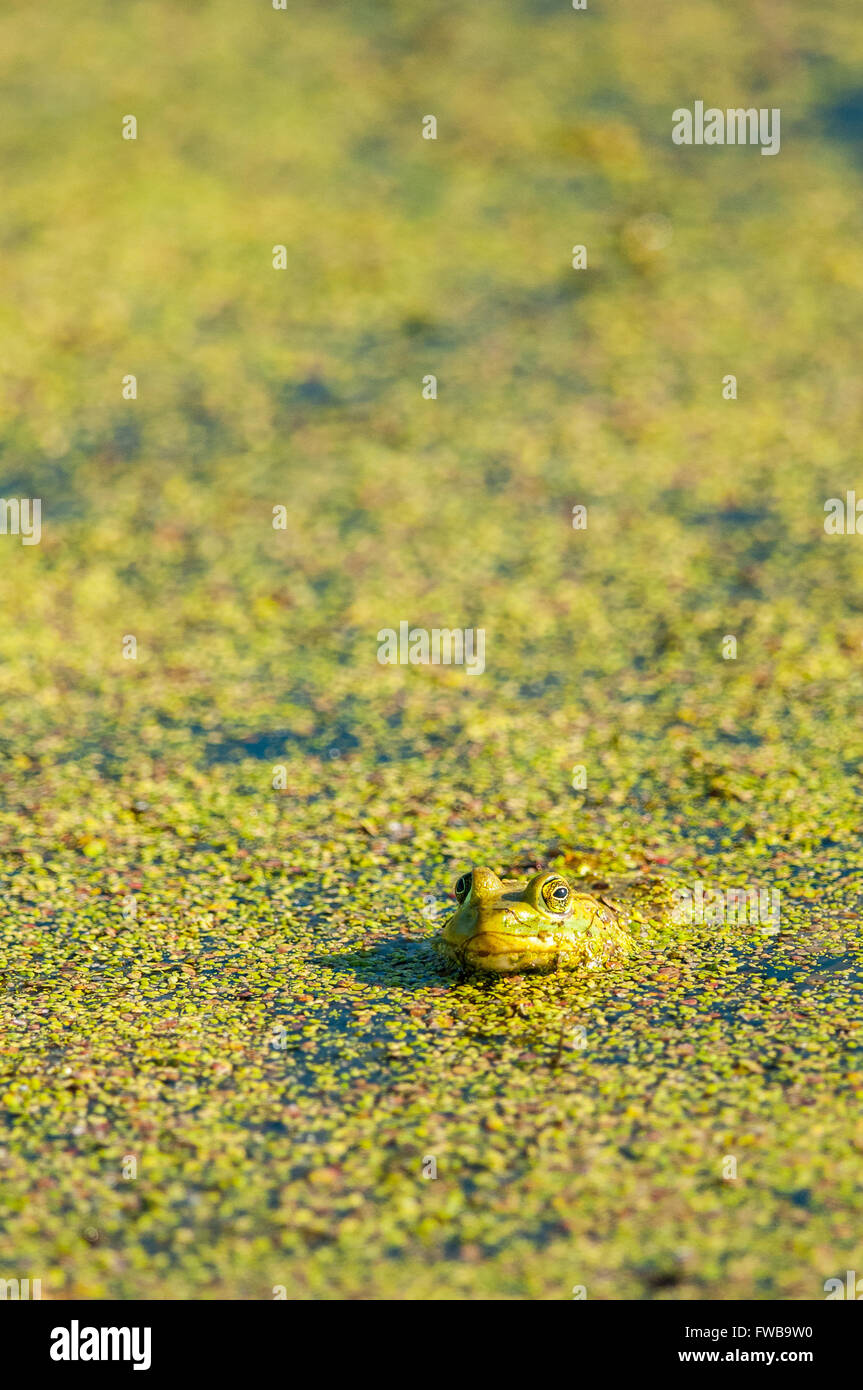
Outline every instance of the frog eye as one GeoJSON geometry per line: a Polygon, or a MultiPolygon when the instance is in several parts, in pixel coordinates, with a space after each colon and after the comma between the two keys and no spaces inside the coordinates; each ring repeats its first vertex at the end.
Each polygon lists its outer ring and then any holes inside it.
{"type": "Polygon", "coordinates": [[[564,912],[567,906],[571,895],[571,890],[567,884],[559,879],[552,879],[542,887],[542,896],[548,908],[554,912],[564,912]]]}
{"type": "Polygon", "coordinates": [[[459,903],[464,902],[470,892],[472,881],[472,874],[466,874],[459,878],[456,883],[454,889],[455,895],[459,903]]]}

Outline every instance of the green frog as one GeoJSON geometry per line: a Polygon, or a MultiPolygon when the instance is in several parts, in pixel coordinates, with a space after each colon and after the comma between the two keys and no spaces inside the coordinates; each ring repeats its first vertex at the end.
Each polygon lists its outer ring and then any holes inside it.
{"type": "Polygon", "coordinates": [[[496,974],[510,974],[566,968],[594,969],[623,961],[632,949],[631,938],[610,907],[585,893],[578,893],[556,872],[538,873],[528,881],[501,879],[489,868],[480,867],[462,875],[455,884],[454,895],[459,905],[435,940],[440,953],[466,970],[496,974]]]}

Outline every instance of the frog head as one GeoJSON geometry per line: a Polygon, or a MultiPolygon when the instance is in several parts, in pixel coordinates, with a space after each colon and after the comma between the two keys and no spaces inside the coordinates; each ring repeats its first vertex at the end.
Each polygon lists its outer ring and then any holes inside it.
{"type": "Polygon", "coordinates": [[[553,969],[560,965],[595,967],[627,951],[629,938],[609,907],[586,894],[577,894],[561,875],[552,871],[541,872],[526,881],[499,878],[490,868],[477,867],[459,877],[453,890],[458,906],[443,928],[438,943],[444,954],[464,968],[483,972],[504,974],[553,969]]]}

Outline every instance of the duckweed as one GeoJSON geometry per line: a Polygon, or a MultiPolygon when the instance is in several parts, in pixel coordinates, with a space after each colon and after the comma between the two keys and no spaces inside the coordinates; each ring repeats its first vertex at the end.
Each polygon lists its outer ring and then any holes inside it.
{"type": "Polygon", "coordinates": [[[39,1278],[50,1298],[571,1298],[822,1298],[824,1280],[860,1266],[863,1071],[860,784],[863,767],[863,541],[824,535],[823,502],[858,483],[860,369],[849,355],[857,314],[859,170],[842,120],[860,46],[837,6],[785,7],[779,62],[772,10],[714,0],[682,27],[674,8],[515,2],[502,10],[414,0],[272,10],[213,0],[115,8],[93,0],[28,25],[16,6],[3,18],[0,144],[12,176],[4,220],[3,496],[42,498],[42,543],[0,534],[0,914],[0,1275],[39,1278]],[[618,970],[467,982],[444,968],[430,946],[456,877],[474,863],[517,877],[549,868],[609,900],[627,920],[637,952],[618,970]],[[759,103],[790,109],[779,156],[672,146],[670,112],[696,92],[719,101],[757,90],[759,103]],[[485,629],[485,671],[377,663],[377,632],[400,623],[485,629]],[[681,920],[674,906],[696,887],[779,891],[780,921],[681,920]],[[588,245],[588,269],[570,269],[572,242],[588,245]],[[138,114],[138,141],[120,138],[124,112],[138,114]],[[425,112],[438,113],[438,140],[421,139],[425,112]],[[724,373],[738,375],[739,399],[722,399],[724,373]],[[287,244],[287,271],[273,270],[273,245],[287,244]]]}

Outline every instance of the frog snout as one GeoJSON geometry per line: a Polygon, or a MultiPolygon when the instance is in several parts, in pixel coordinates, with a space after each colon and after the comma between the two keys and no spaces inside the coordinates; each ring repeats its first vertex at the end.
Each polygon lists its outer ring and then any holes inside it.
{"type": "Polygon", "coordinates": [[[503,928],[529,929],[533,935],[541,939],[550,938],[552,933],[544,927],[537,927],[536,920],[536,915],[529,904],[505,903],[493,907],[492,911],[495,924],[503,928]]]}

